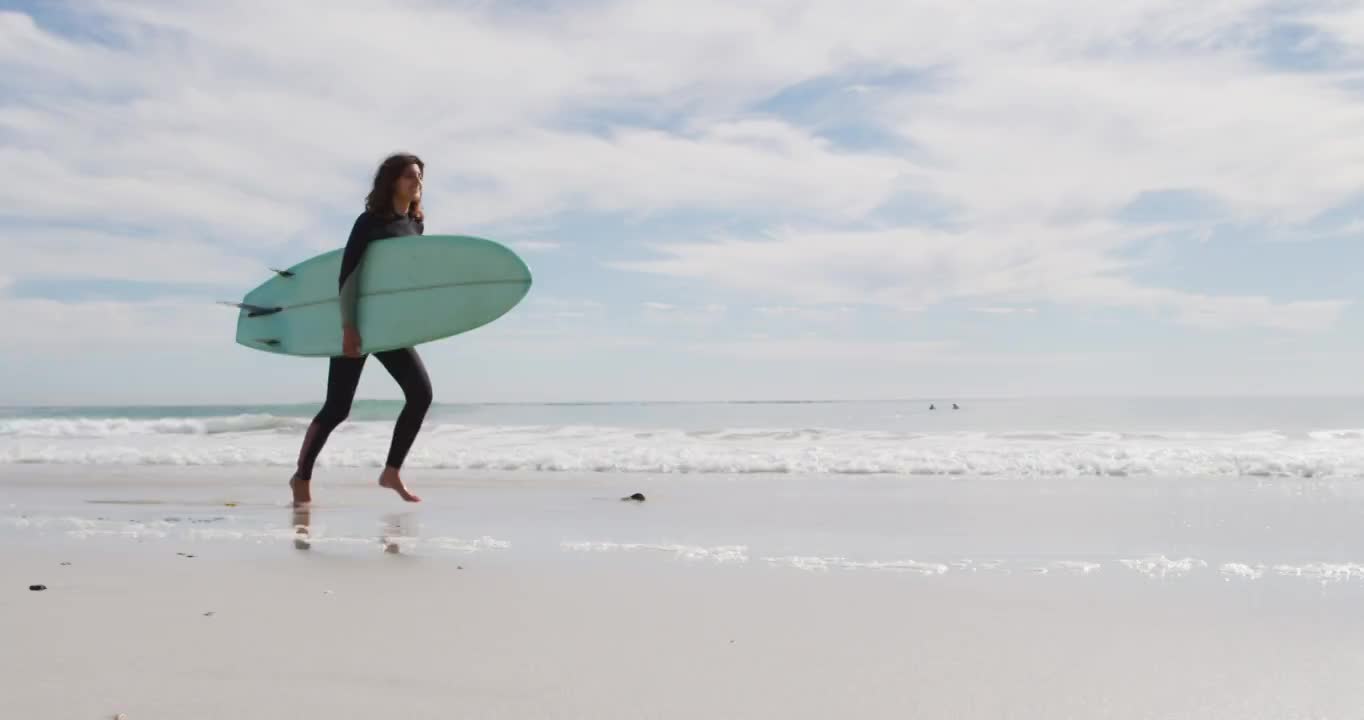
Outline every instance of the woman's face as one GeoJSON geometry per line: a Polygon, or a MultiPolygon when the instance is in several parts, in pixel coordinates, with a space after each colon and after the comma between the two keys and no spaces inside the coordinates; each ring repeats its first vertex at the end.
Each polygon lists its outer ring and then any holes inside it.
{"type": "Polygon", "coordinates": [[[408,198],[410,202],[420,200],[423,181],[423,171],[417,164],[413,163],[408,166],[399,177],[396,187],[396,193],[401,197],[408,198]]]}

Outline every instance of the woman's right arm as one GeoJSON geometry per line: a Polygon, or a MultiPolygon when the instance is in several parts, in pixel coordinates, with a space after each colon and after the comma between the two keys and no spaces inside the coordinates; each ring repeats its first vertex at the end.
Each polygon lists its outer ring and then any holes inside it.
{"type": "Polygon", "coordinates": [[[348,356],[358,356],[360,342],[357,316],[359,292],[360,264],[369,241],[370,229],[363,214],[355,222],[343,252],[339,283],[339,296],[343,334],[343,352],[348,356]]]}

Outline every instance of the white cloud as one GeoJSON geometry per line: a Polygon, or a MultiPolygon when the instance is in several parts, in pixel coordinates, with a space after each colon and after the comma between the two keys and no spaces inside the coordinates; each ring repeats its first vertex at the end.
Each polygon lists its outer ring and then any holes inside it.
{"type": "Polygon", "coordinates": [[[914,3],[906,12],[926,14],[938,37],[901,54],[885,48],[885,59],[909,57],[942,70],[930,87],[912,91],[863,85],[859,116],[898,134],[915,148],[909,177],[952,209],[948,230],[888,225],[875,229],[848,229],[833,221],[774,229],[756,237],[733,236],[656,247],[661,259],[623,263],[617,267],[691,278],[797,303],[864,303],[920,309],[950,298],[1152,308],[1190,325],[1316,330],[1328,328],[1350,301],[1338,298],[1287,302],[1265,296],[1217,297],[1193,289],[1145,288],[1130,279],[1126,248],[1156,233],[1199,235],[1199,227],[1136,228],[1113,221],[1116,213],[1148,191],[1183,190],[1215,201],[1219,221],[1292,225],[1354,198],[1364,179],[1364,105],[1342,75],[1276,72],[1261,66],[1255,56],[1271,25],[1270,4],[1253,2],[1184,4],[1150,1],[1078,7],[1070,3],[1030,2],[1025,10],[993,17],[978,5],[937,13],[914,3]]]}
{"type": "Polygon", "coordinates": [[[1099,307],[1134,307],[1170,313],[1180,322],[1207,327],[1256,326],[1307,331],[1329,328],[1349,302],[1343,301],[1277,302],[1265,297],[1221,297],[1169,289],[1141,287],[1121,275],[1127,264],[1106,251],[1141,236],[1134,231],[1111,223],[1094,222],[1076,225],[954,232],[918,228],[859,232],[788,230],[761,240],[727,239],[714,242],[659,246],[663,259],[621,263],[622,268],[702,279],[758,295],[778,297],[809,304],[867,304],[898,308],[916,308],[948,300],[997,298],[1017,302],[1043,301],[1099,307]],[[838,248],[837,255],[829,256],[830,247],[838,248]]]}
{"type": "Polygon", "coordinates": [[[758,336],[743,340],[695,342],[686,346],[686,350],[705,354],[748,359],[835,361],[862,363],[873,357],[876,364],[883,365],[910,360],[943,356],[955,347],[955,342],[944,340],[918,341],[837,341],[814,337],[800,338],[774,338],[758,336]]]}
{"type": "Polygon", "coordinates": [[[1364,104],[1328,76],[1265,72],[1238,54],[1195,55],[1080,62],[1051,57],[1001,64],[986,62],[960,65],[952,83],[932,96],[889,99],[886,109],[901,118],[897,126],[906,138],[927,148],[941,164],[931,176],[934,188],[962,206],[970,222],[1017,222],[1059,217],[1098,217],[1118,210],[1147,190],[1194,189],[1215,198],[1239,220],[1303,221],[1356,193],[1364,178],[1364,104]]]}
{"type": "Polygon", "coordinates": [[[973,308],[973,311],[984,314],[1001,315],[1028,314],[1034,314],[1037,312],[1035,308],[1029,307],[995,306],[993,307],[983,307],[973,308]]]}
{"type": "Polygon", "coordinates": [[[1104,257],[1101,248],[1117,245],[1124,230],[1110,224],[1091,224],[1054,231],[1045,227],[995,232],[977,230],[958,232],[919,228],[861,231],[784,228],[761,239],[728,238],[712,242],[678,243],[654,247],[664,258],[618,264],[621,268],[705,279],[760,295],[782,298],[802,304],[877,304],[895,307],[931,304],[945,299],[1025,292],[1042,293],[1056,282],[1117,269],[1119,264],[1104,257]]]}
{"type": "Polygon", "coordinates": [[[238,284],[243,292],[266,279],[269,273],[264,265],[228,251],[223,247],[185,235],[123,235],[105,232],[55,228],[50,230],[0,231],[0,265],[17,275],[71,279],[106,279],[177,284],[238,284]]]}
{"type": "Polygon", "coordinates": [[[1207,328],[1229,328],[1258,327],[1301,332],[1324,331],[1334,326],[1341,314],[1352,303],[1342,300],[1312,301],[1275,301],[1264,296],[1224,295],[1220,296],[1158,288],[1142,287],[1124,278],[1113,276],[1094,276],[1075,280],[1055,290],[1050,297],[1059,302],[1077,303],[1082,302],[1093,306],[1128,307],[1170,313],[1182,324],[1207,328]]]}
{"type": "Polygon", "coordinates": [[[1179,294],[1166,299],[1166,304],[1173,307],[1178,314],[1179,321],[1188,325],[1211,328],[1264,327],[1282,330],[1305,332],[1317,332],[1329,330],[1336,325],[1341,315],[1351,303],[1341,300],[1274,302],[1262,296],[1212,296],[1179,294]]]}
{"type": "MultiPolygon", "coordinates": [[[[428,189],[433,202],[460,179],[473,179],[488,190],[461,190],[445,197],[460,210],[461,222],[486,222],[586,205],[600,210],[637,212],[684,206],[754,209],[798,197],[824,212],[857,214],[889,196],[904,165],[895,157],[836,153],[820,138],[776,120],[697,118],[678,134],[621,126],[601,135],[553,129],[553,116],[580,106],[645,107],[684,87],[674,103],[725,95],[712,71],[694,64],[711,24],[689,38],[655,7],[640,14],[622,4],[584,8],[546,26],[533,17],[491,15],[479,9],[412,4],[377,10],[362,5],[297,3],[287,7],[240,1],[197,7],[155,2],[102,2],[105,28],[128,31],[136,53],[59,39],[20,15],[7,13],[0,35],[14,51],[0,56],[9,67],[34,73],[30,83],[69,87],[74,80],[79,95],[51,97],[0,116],[8,129],[26,134],[24,146],[45,148],[40,154],[9,147],[5,163],[39,175],[40,183],[12,185],[0,204],[29,205],[28,213],[47,217],[76,208],[111,220],[141,222],[170,217],[237,223],[255,234],[297,232],[309,226],[308,208],[354,205],[370,166],[383,153],[410,146],[429,160],[428,189]],[[649,62],[620,63],[615,54],[643,39],[624,31],[651,22],[666,30],[667,44],[648,42],[649,62]],[[110,84],[135,97],[101,97],[110,84]],[[509,62],[467,62],[481,52],[509,62]],[[375,87],[384,87],[384,102],[374,103],[375,87]],[[459,87],[459,93],[430,92],[435,87],[459,87]],[[455,47],[459,52],[430,53],[432,47],[455,47]],[[73,188],[52,198],[45,188],[73,188]],[[509,84],[505,73],[526,68],[509,84]],[[613,38],[604,47],[597,33],[613,38]]],[[[775,76],[742,95],[743,101],[781,86],[775,76]]],[[[740,71],[730,75],[743,87],[753,83],[740,71]]]]}
{"type": "MultiPolygon", "coordinates": [[[[136,154],[146,159],[139,163],[132,157],[122,160],[109,157],[115,150],[91,150],[85,154],[74,148],[82,142],[78,129],[70,133],[52,136],[41,142],[55,148],[66,144],[71,155],[57,159],[51,151],[0,146],[0,164],[23,181],[0,184],[0,211],[31,220],[57,223],[79,221],[104,225],[132,225],[150,229],[179,228],[200,228],[203,235],[219,238],[232,237],[238,245],[257,246],[281,239],[307,225],[306,212],[282,199],[225,184],[199,171],[187,178],[183,166],[204,156],[189,152],[179,159],[164,143],[136,154]],[[171,170],[170,162],[182,167],[171,170]]],[[[116,141],[106,147],[133,154],[132,145],[144,144],[133,140],[126,145],[116,141]]],[[[266,164],[255,167],[260,175],[272,172],[266,164]]]]}
{"type": "Polygon", "coordinates": [[[617,129],[603,137],[558,131],[536,130],[505,131],[483,137],[460,152],[460,169],[485,181],[489,189],[464,191],[453,198],[466,222],[486,223],[514,219],[529,213],[551,213],[569,209],[632,214],[644,214],[674,209],[716,210],[749,215],[769,215],[776,210],[855,219],[887,201],[908,182],[903,160],[866,153],[841,152],[813,134],[776,121],[711,122],[676,134],[647,129],[617,129]]]}
{"type": "Polygon", "coordinates": [[[536,253],[553,252],[561,249],[561,244],[557,242],[551,241],[523,240],[509,243],[514,248],[523,252],[530,253],[536,253]]]}
{"type": "MultiPolygon", "coordinates": [[[[397,149],[414,149],[428,160],[429,233],[497,223],[532,224],[566,210],[621,214],[704,211],[770,230],[659,246],[658,259],[617,265],[740,289],[768,308],[873,304],[913,310],[954,298],[995,308],[1045,303],[1149,309],[1196,326],[1321,330],[1338,320],[1346,300],[1214,295],[1196,288],[1151,288],[1134,281],[1123,251],[1152,232],[1116,223],[1111,215],[1145,191],[1180,188],[1212,198],[1230,221],[1297,223],[1364,188],[1364,110],[1345,73],[1272,72],[1255,60],[1274,19],[1306,23],[1357,49],[1364,12],[1349,2],[1287,7],[1273,0],[1123,0],[1119,2],[870,0],[851,8],[833,3],[637,0],[545,5],[325,2],[94,0],[71,18],[99,26],[79,39],[58,36],[21,13],[0,11],[0,161],[11,181],[0,185],[0,216],[29,228],[55,224],[111,228],[51,237],[0,232],[0,260],[11,279],[51,276],[240,283],[286,242],[337,247],[333,216],[356,212],[378,157],[397,149]],[[848,149],[799,122],[754,109],[774,92],[841,72],[850,76],[829,113],[901,138],[909,149],[848,149]],[[890,221],[875,213],[909,194],[931,198],[949,210],[940,230],[890,221]],[[910,88],[863,77],[903,69],[926,71],[910,88]],[[105,237],[120,250],[104,261],[95,255],[105,237]]],[[[153,304],[25,306],[41,316],[124,329],[121,334],[162,333],[170,298],[153,304]]],[[[563,327],[605,319],[602,306],[534,301],[507,321],[563,327]]],[[[553,252],[558,242],[528,239],[515,245],[525,252],[553,252]]],[[[819,320],[819,308],[766,316],[819,320]]]]}
{"type": "Polygon", "coordinates": [[[67,302],[41,298],[20,298],[0,296],[0,336],[15,347],[60,347],[91,352],[100,347],[144,347],[149,350],[198,345],[220,345],[226,349],[233,348],[237,315],[235,311],[203,300],[178,297],[166,297],[143,301],[103,301],[67,302]]]}
{"type": "Polygon", "coordinates": [[[777,320],[792,320],[807,324],[816,323],[826,323],[847,321],[854,311],[852,307],[844,306],[784,305],[775,306],[756,306],[753,311],[759,316],[770,321],[777,320]]]}
{"type": "Polygon", "coordinates": [[[961,37],[961,26],[938,16],[945,41],[917,46],[921,62],[940,61],[946,78],[930,91],[908,93],[876,88],[872,115],[916,146],[915,187],[931,188],[955,212],[953,233],[899,227],[870,231],[781,229],[759,239],[731,238],[659,248],[665,259],[619,266],[711,281],[772,297],[811,302],[864,302],[917,308],[954,297],[1065,301],[1083,304],[1157,306],[1185,323],[1311,330],[1329,327],[1347,301],[1276,302],[1266,297],[1216,298],[1192,291],[1152,288],[1148,293],[1124,278],[1127,263],[1118,252],[1149,233],[1112,223],[1109,217],[1146,191],[1187,189],[1216,200],[1224,218],[1240,222],[1301,222],[1352,197],[1364,180],[1364,106],[1337,75],[1277,72],[1259,66],[1253,56],[1269,27],[1268,4],[1250,2],[1191,5],[1151,2],[1078,8],[1071,4],[1039,2],[1009,17],[1010,28],[979,15],[978,37],[961,37]]]}
{"type": "Polygon", "coordinates": [[[708,331],[728,317],[728,307],[722,304],[714,303],[703,305],[678,305],[653,301],[643,303],[642,319],[652,326],[665,328],[669,334],[681,329],[688,329],[692,331],[708,331]]]}
{"type": "Polygon", "coordinates": [[[596,300],[580,298],[568,298],[537,293],[527,298],[525,304],[539,308],[585,310],[583,311],[600,311],[606,308],[604,304],[596,300]]]}
{"type": "Polygon", "coordinates": [[[595,300],[532,294],[505,319],[490,327],[486,332],[495,334],[503,331],[518,332],[532,331],[559,334],[579,333],[583,326],[600,326],[606,316],[606,306],[595,300]]]}
{"type": "MultiPolygon", "coordinates": [[[[906,163],[893,156],[838,151],[822,138],[781,121],[728,112],[829,65],[817,51],[794,42],[777,57],[750,57],[746,42],[734,45],[736,66],[717,73],[715,38],[752,39],[771,30],[772,8],[750,12],[713,4],[687,13],[692,25],[678,25],[675,8],[665,4],[610,3],[526,13],[494,13],[482,7],[397,3],[379,9],[365,4],[300,2],[284,6],[241,0],[205,6],[113,0],[92,4],[80,20],[96,25],[107,42],[64,39],[17,12],[0,13],[0,67],[24,92],[0,113],[0,163],[25,180],[0,187],[0,212],[34,222],[71,222],[193,232],[218,244],[258,252],[299,237],[321,249],[341,242],[326,214],[356,212],[377,158],[397,149],[416,149],[428,162],[429,231],[533,218],[574,208],[639,214],[685,207],[762,215],[795,210],[851,219],[885,201],[905,183],[906,163]],[[671,118],[683,107],[696,109],[675,133],[621,123],[594,133],[563,129],[563,114],[627,110],[671,118]],[[473,56],[505,60],[469,63],[473,56]]],[[[548,251],[549,245],[532,243],[527,251],[548,251]]]]}
{"type": "Polygon", "coordinates": [[[1347,1],[1341,2],[1319,3],[1313,6],[1299,20],[1303,25],[1312,27],[1322,35],[1305,38],[1301,41],[1307,50],[1320,50],[1328,39],[1339,44],[1339,50],[1356,60],[1364,53],[1364,5],[1347,1]]]}

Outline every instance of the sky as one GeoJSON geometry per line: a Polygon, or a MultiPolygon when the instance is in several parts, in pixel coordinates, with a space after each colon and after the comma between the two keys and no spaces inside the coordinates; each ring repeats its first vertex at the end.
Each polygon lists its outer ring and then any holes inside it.
{"type": "MultiPolygon", "coordinates": [[[[343,245],[379,161],[393,151],[415,151],[426,163],[427,234],[478,234],[513,247],[530,264],[536,283],[525,302],[491,326],[420,347],[439,402],[944,398],[994,396],[1358,394],[1364,382],[1364,244],[1364,2],[1237,0],[1068,0],[662,1],[220,0],[211,4],[156,0],[0,1],[0,404],[117,404],[319,402],[325,389],[326,360],[277,356],[234,344],[236,312],[214,302],[239,299],[279,268],[343,245]]],[[[400,397],[381,365],[370,363],[359,396],[400,397]]]]}

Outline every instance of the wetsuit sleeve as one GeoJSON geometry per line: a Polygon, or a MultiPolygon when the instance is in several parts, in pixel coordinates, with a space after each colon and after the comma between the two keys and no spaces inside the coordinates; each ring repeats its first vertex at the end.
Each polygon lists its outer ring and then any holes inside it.
{"type": "Polygon", "coordinates": [[[357,327],[357,312],[359,293],[359,267],[372,233],[372,229],[365,216],[361,216],[354,224],[343,253],[339,282],[339,295],[342,323],[343,327],[357,327]]]}

